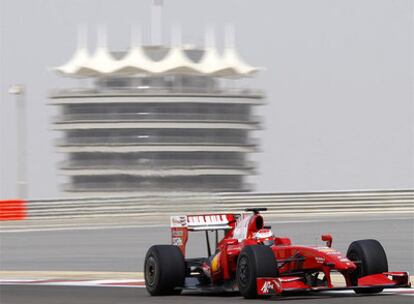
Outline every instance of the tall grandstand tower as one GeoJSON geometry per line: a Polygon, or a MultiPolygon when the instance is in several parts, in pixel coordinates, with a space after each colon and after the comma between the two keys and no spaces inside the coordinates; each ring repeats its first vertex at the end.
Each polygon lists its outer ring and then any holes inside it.
{"type": "Polygon", "coordinates": [[[98,37],[98,47],[92,55],[87,52],[86,35],[82,35],[77,50],[69,62],[54,69],[61,75],[74,78],[85,78],[86,86],[78,88],[53,90],[50,95],[50,102],[60,110],[53,123],[54,129],[61,131],[62,137],[56,144],[57,151],[65,154],[65,160],[59,166],[60,172],[67,177],[69,182],[63,185],[63,191],[75,193],[105,193],[171,191],[250,191],[252,186],[245,181],[247,176],[254,174],[256,166],[249,159],[249,154],[257,151],[257,143],[251,132],[260,128],[260,121],[254,113],[254,107],[263,103],[263,96],[260,91],[240,87],[240,79],[251,76],[259,70],[243,62],[236,51],[230,31],[226,31],[226,45],[221,53],[215,46],[213,31],[207,32],[205,46],[201,48],[183,46],[176,30],[171,46],[142,45],[139,39],[132,39],[130,50],[122,53],[108,51],[105,34],[102,30],[98,37]]]}

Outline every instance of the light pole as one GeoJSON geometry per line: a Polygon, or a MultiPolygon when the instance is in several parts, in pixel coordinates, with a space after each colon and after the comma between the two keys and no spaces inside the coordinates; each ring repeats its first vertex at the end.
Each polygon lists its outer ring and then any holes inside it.
{"type": "Polygon", "coordinates": [[[16,116],[17,138],[17,181],[16,179],[17,187],[17,192],[18,198],[23,199],[27,199],[27,184],[26,153],[26,122],[25,99],[25,86],[18,84],[12,85],[9,89],[9,93],[15,95],[16,105],[16,116]]]}

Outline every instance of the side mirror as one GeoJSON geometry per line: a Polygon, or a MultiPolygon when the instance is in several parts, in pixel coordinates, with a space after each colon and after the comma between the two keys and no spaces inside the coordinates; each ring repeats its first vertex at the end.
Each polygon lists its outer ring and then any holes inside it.
{"type": "Polygon", "coordinates": [[[329,234],[325,234],[321,236],[322,241],[325,241],[326,242],[326,246],[329,247],[331,247],[332,243],[332,236],[329,234]]]}
{"type": "Polygon", "coordinates": [[[224,242],[226,245],[234,245],[238,244],[238,240],[236,239],[225,239],[224,242]]]}

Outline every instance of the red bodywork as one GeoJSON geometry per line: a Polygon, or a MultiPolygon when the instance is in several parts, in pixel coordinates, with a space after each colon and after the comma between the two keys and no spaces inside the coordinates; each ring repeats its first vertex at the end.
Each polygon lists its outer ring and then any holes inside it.
{"type": "MultiPolygon", "coordinates": [[[[271,247],[278,265],[278,277],[260,277],[256,279],[257,291],[258,295],[267,295],[280,294],[291,291],[313,291],[379,287],[384,288],[410,287],[409,276],[407,272],[389,272],[371,275],[359,278],[356,282],[352,282],[352,274],[358,266],[341,253],[331,248],[332,240],[331,235],[323,235],[322,240],[326,242],[326,246],[312,246],[292,245],[289,238],[279,237],[272,237],[273,244],[271,247]],[[336,286],[331,279],[332,272],[342,274],[344,283],[340,286],[336,286]],[[322,279],[317,278],[322,274],[322,279]]],[[[226,235],[217,243],[216,252],[202,266],[204,273],[208,274],[211,281],[209,285],[218,286],[225,283],[236,288],[235,278],[238,256],[245,246],[260,244],[260,240],[255,238],[255,234],[264,227],[263,217],[259,214],[244,214],[216,214],[175,216],[171,218],[172,244],[180,248],[184,256],[189,231],[199,231],[224,230],[226,235]]]]}

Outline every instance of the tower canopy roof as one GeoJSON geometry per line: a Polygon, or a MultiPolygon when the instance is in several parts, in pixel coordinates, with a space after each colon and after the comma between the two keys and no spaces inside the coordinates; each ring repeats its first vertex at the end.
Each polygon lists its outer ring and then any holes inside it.
{"type": "Polygon", "coordinates": [[[164,47],[152,47],[136,46],[132,47],[119,59],[115,58],[105,46],[99,46],[91,56],[85,47],[78,48],[72,58],[66,63],[53,69],[64,76],[77,77],[95,77],[117,75],[154,74],[156,75],[169,74],[181,74],[200,75],[238,78],[251,76],[256,73],[259,69],[248,64],[243,61],[234,48],[226,48],[221,55],[215,47],[208,47],[204,50],[196,49],[187,49],[182,46],[164,47]],[[159,60],[152,59],[150,55],[156,48],[165,50],[166,54],[159,60]],[[196,58],[195,53],[201,53],[201,58],[196,58]]]}

